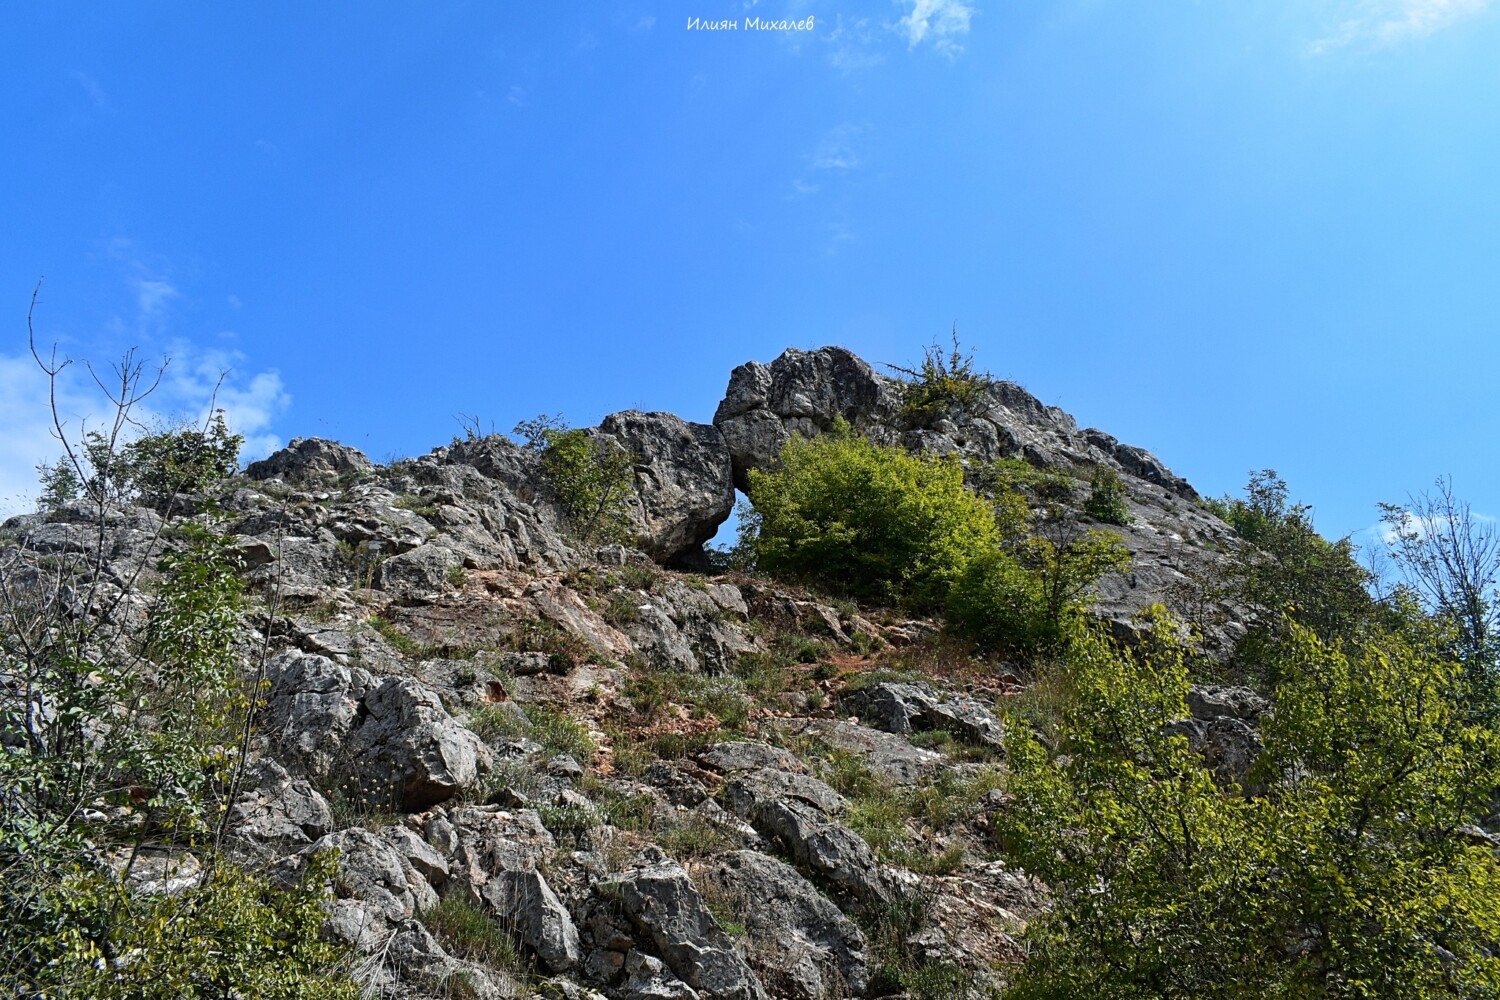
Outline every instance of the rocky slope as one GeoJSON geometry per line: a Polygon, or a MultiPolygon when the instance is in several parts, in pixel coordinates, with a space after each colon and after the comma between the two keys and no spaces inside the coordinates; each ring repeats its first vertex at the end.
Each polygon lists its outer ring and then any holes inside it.
{"type": "MultiPolygon", "coordinates": [[[[761,579],[707,575],[703,544],[726,518],[750,470],[767,465],[790,434],[820,434],[842,418],[876,440],[961,457],[973,471],[1007,456],[1065,475],[1081,501],[1091,470],[1106,466],[1122,476],[1133,521],[1120,530],[1135,559],[1130,575],[1100,581],[1097,612],[1115,622],[1220,571],[1234,533],[1198,506],[1193,489],[1149,453],[1087,428],[1007,382],[991,385],[981,405],[910,425],[894,384],[847,351],[831,347],[737,367],[711,426],[660,413],[615,413],[589,432],[616,440],[637,456],[628,527],[634,545],[582,551],[570,541],[536,455],[500,437],[468,440],[383,468],[337,443],[307,438],[251,467],[219,502],[260,600],[254,620],[266,690],[252,766],[230,821],[236,852],[289,878],[319,850],[339,848],[341,872],[325,932],[364,956],[359,975],[387,996],[699,998],[703,1000],[980,995],[1003,980],[1026,920],[1046,904],[1040,886],[1007,866],[989,836],[991,814],[1002,805],[1001,717],[1044,707],[1017,679],[958,657],[933,624],[874,609],[827,603],[761,579]],[[501,929],[505,947],[482,945],[456,916],[478,914],[501,929]]],[[[153,513],[132,509],[111,526],[108,572],[123,582],[158,555],[153,513]]],[[[44,556],[70,552],[85,511],[67,509],[7,522],[17,545],[44,556]]],[[[1184,726],[1232,764],[1238,743],[1254,737],[1225,699],[1207,695],[1184,726]]],[[[1220,610],[1224,639],[1240,624],[1233,608],[1220,610]]]]}

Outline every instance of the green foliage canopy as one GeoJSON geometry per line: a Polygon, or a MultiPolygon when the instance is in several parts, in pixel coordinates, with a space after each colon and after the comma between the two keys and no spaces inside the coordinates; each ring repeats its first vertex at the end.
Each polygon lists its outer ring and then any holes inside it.
{"type": "Polygon", "coordinates": [[[1459,832],[1495,795],[1500,748],[1494,733],[1465,723],[1455,711],[1456,671],[1394,640],[1347,649],[1325,644],[1309,629],[1290,623],[1274,710],[1263,723],[1265,749],[1255,774],[1268,791],[1254,797],[1217,786],[1200,757],[1167,724],[1186,715],[1187,670],[1175,623],[1160,616],[1138,648],[1121,650],[1097,635],[1074,646],[1070,672],[1075,693],[1050,750],[1022,726],[1007,731],[1013,802],[1002,820],[1003,839],[1014,858],[1050,885],[1058,905],[1029,928],[1031,954],[1011,995],[1020,998],[1480,997],[1500,995],[1500,962],[1490,950],[1500,937],[1500,866],[1491,847],[1473,845],[1459,832]]]}
{"type": "Polygon", "coordinates": [[[580,542],[585,545],[626,540],[625,524],[629,513],[629,501],[633,494],[635,456],[612,439],[592,434],[582,429],[569,429],[560,417],[541,416],[518,424],[513,432],[522,438],[527,449],[540,455],[544,471],[570,525],[580,542]]]}
{"type": "Polygon", "coordinates": [[[841,422],[831,432],[810,440],[796,437],[786,443],[775,470],[753,470],[750,475],[751,516],[742,522],[760,570],[860,599],[930,609],[939,606],[951,581],[971,555],[995,548],[1000,537],[993,512],[985,501],[964,486],[963,468],[954,459],[912,455],[898,447],[876,445],[841,422]]]}

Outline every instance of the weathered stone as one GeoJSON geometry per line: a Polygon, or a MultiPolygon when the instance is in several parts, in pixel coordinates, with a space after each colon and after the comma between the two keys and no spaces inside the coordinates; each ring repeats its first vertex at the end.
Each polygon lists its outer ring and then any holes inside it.
{"type": "Polygon", "coordinates": [[[482,897],[552,972],[561,972],[577,964],[581,956],[579,933],[567,910],[541,874],[535,869],[500,871],[483,887],[482,897]]]}
{"type": "Polygon", "coordinates": [[[730,810],[750,822],[757,830],[836,889],[866,903],[886,902],[890,894],[879,864],[866,841],[834,819],[848,804],[839,794],[815,778],[778,771],[762,770],[737,773],[726,782],[723,799],[730,810]]]}
{"type": "Polygon", "coordinates": [[[911,786],[927,783],[944,766],[946,759],[942,754],[915,746],[904,737],[838,719],[792,719],[767,720],[790,736],[814,738],[828,745],[856,755],[863,765],[875,774],[898,785],[911,786]]]}
{"type": "Polygon", "coordinates": [[[747,930],[747,959],[773,995],[791,1000],[821,1000],[826,997],[863,995],[868,980],[864,938],[858,928],[830,901],[818,893],[795,869],[778,860],[754,851],[739,851],[720,856],[701,873],[700,879],[714,887],[716,896],[730,901],[730,905],[747,930]]]}
{"type": "Polygon", "coordinates": [[[617,897],[625,913],[654,946],[656,952],[668,964],[674,973],[706,1000],[767,1000],[766,992],[711,913],[686,872],[677,863],[665,858],[625,873],[607,885],[606,892],[617,897]]]}
{"type": "Polygon", "coordinates": [[[858,691],[845,698],[842,703],[844,709],[855,713],[879,729],[893,733],[940,729],[948,731],[972,744],[998,747],[1002,745],[1003,725],[986,707],[973,698],[960,695],[937,696],[928,685],[917,683],[884,682],[858,691]]]}
{"type": "Polygon", "coordinates": [[[344,792],[376,805],[395,805],[412,812],[433,805],[474,784],[491,765],[490,751],[478,738],[451,718],[436,695],[409,678],[386,678],[378,682],[362,668],[344,666],[326,658],[287,649],[267,661],[267,720],[283,749],[299,759],[310,772],[324,780],[340,783],[344,792]]]}
{"type": "Polygon", "coordinates": [[[243,789],[232,805],[228,828],[240,844],[260,852],[273,852],[285,847],[304,845],[323,836],[332,829],[334,821],[330,807],[322,795],[306,780],[291,777],[285,769],[271,759],[262,759],[247,769],[243,789]]]}
{"type": "Polygon", "coordinates": [[[731,513],[735,501],[729,452],[721,432],[712,425],[689,423],[670,413],[627,411],[606,416],[597,430],[600,435],[611,439],[635,456],[635,499],[630,508],[630,526],[637,546],[662,563],[699,550],[731,513]]]}
{"type": "Polygon", "coordinates": [[[768,744],[749,741],[732,741],[715,744],[700,753],[697,759],[705,766],[721,773],[767,769],[801,773],[805,770],[800,761],[786,751],[768,744]]]}
{"type": "Polygon", "coordinates": [[[336,442],[314,437],[293,439],[287,447],[247,466],[245,472],[249,478],[259,480],[279,478],[288,482],[305,483],[336,479],[342,475],[364,473],[373,469],[369,459],[358,450],[336,442]]]}
{"type": "Polygon", "coordinates": [[[455,567],[461,568],[464,563],[464,556],[443,542],[430,542],[382,561],[378,570],[378,586],[389,593],[405,596],[441,591],[449,586],[449,575],[455,567]]]}
{"type": "Polygon", "coordinates": [[[1210,721],[1222,716],[1253,722],[1269,708],[1269,701],[1249,687],[1212,685],[1193,685],[1189,690],[1187,701],[1190,714],[1193,718],[1204,721],[1210,721]]]}

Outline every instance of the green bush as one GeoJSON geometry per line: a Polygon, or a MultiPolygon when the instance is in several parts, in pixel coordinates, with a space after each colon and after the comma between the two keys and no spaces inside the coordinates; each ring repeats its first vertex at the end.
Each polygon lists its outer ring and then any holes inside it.
{"type": "Polygon", "coordinates": [[[1092,474],[1090,494],[1084,506],[1084,511],[1088,516],[1105,523],[1124,526],[1130,522],[1124,486],[1117,473],[1107,467],[1100,467],[1092,474]]]}
{"type": "Polygon", "coordinates": [[[38,505],[45,511],[70,500],[87,497],[96,501],[137,502],[162,510],[177,493],[201,494],[238,469],[238,456],[244,437],[230,433],[221,410],[201,429],[158,430],[121,445],[116,438],[94,431],[86,433],[73,455],[37,466],[42,489],[38,505]]]}
{"type": "Polygon", "coordinates": [[[964,486],[963,470],[956,460],[911,455],[898,447],[877,446],[841,422],[832,432],[813,439],[793,438],[784,446],[777,469],[751,471],[749,493],[754,506],[741,523],[745,542],[754,552],[757,567],[762,571],[861,600],[897,603],[920,609],[937,607],[962,565],[974,554],[996,546],[1000,537],[991,507],[964,486]]]}
{"type": "Polygon", "coordinates": [[[899,389],[903,416],[912,424],[925,424],[955,409],[965,412],[974,412],[981,408],[992,380],[988,372],[975,372],[972,353],[965,355],[960,346],[954,326],[951,351],[946,353],[935,342],[924,349],[923,360],[914,368],[886,365],[902,379],[899,389]]]}
{"type": "Polygon", "coordinates": [[[629,502],[633,494],[635,456],[611,439],[592,435],[581,429],[568,429],[560,418],[543,416],[517,425],[514,432],[523,438],[525,447],[539,454],[549,483],[576,537],[585,545],[628,540],[626,526],[630,512],[629,502]]]}
{"type": "Polygon", "coordinates": [[[1039,533],[1008,549],[985,551],[967,562],[949,594],[946,609],[947,624],[984,651],[1028,657],[1061,648],[1068,640],[1089,588],[1106,573],[1126,571],[1132,559],[1116,534],[1098,529],[1082,530],[1063,512],[1055,507],[1038,526],[1039,533]]]}
{"type": "Polygon", "coordinates": [[[355,1000],[360,991],[340,969],[342,954],[319,937],[327,895],[326,882],[334,873],[335,857],[324,855],[315,860],[299,884],[284,888],[226,862],[213,862],[199,884],[172,894],[138,895],[121,886],[112,874],[84,869],[43,874],[45,889],[38,894],[48,917],[17,934],[13,925],[0,932],[0,989],[13,996],[87,997],[99,1000],[173,1000],[238,996],[292,1000],[314,995],[332,1000],[355,1000]]]}
{"type": "Polygon", "coordinates": [[[1054,645],[1060,636],[1059,623],[1049,621],[1040,580],[1024,568],[1012,554],[993,549],[971,559],[958,577],[948,597],[946,619],[949,626],[987,652],[1022,654],[1054,645]]]}
{"type": "Polygon", "coordinates": [[[1072,698],[1055,727],[1055,746],[1045,746],[1024,726],[1008,726],[1006,746],[1014,804],[1000,817],[1000,838],[1012,860],[1050,886],[1055,906],[1028,927],[1028,958],[1010,995],[1022,999],[1086,995],[1125,998],[1475,997],[1500,995],[1500,960],[1492,950],[1500,935],[1500,865],[1493,850],[1454,833],[1487,810],[1496,792],[1500,747],[1494,732],[1465,724],[1455,710],[1456,670],[1388,638],[1377,645],[1326,645],[1305,628],[1290,623],[1274,709],[1260,723],[1265,749],[1252,772],[1258,795],[1218,784],[1202,758],[1168,724],[1186,715],[1187,659],[1174,622],[1160,616],[1139,646],[1122,650],[1095,633],[1081,638],[1070,658],[1072,698]]]}
{"type": "Polygon", "coordinates": [[[1358,563],[1356,547],[1348,537],[1330,543],[1315,531],[1309,506],[1289,503],[1287,485],[1272,469],[1252,473],[1243,498],[1226,497],[1206,502],[1210,510],[1233,527],[1238,535],[1254,547],[1241,551],[1230,567],[1228,596],[1253,611],[1256,623],[1234,652],[1235,667],[1243,674],[1274,681],[1274,665],[1282,660],[1278,649],[1286,637],[1285,622],[1294,622],[1311,629],[1324,641],[1351,640],[1361,637],[1378,616],[1376,605],[1367,588],[1372,578],[1370,572],[1358,563]]]}

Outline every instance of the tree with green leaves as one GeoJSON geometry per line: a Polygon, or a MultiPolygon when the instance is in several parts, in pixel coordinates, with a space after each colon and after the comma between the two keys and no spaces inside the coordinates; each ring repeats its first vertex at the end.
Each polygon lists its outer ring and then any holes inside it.
{"type": "MultiPolygon", "coordinates": [[[[229,805],[236,795],[258,691],[255,669],[244,670],[248,631],[241,618],[239,562],[213,515],[156,520],[155,534],[132,536],[135,551],[159,553],[158,559],[117,559],[124,504],[213,488],[219,472],[231,469],[238,442],[219,421],[201,434],[128,439],[132,411],[150,389],[128,356],[108,400],[114,415],[95,436],[72,441],[54,412],[64,458],[81,487],[82,521],[74,510],[63,520],[69,544],[37,551],[23,528],[0,544],[0,896],[0,995],[32,997],[100,997],[355,996],[333,950],[317,939],[328,863],[298,889],[281,889],[233,865],[220,850],[229,805]],[[195,858],[201,876],[176,895],[154,895],[136,888],[132,876],[148,846],[195,858]]],[[[55,380],[67,363],[36,352],[43,373],[55,380]]]]}
{"type": "Polygon", "coordinates": [[[1019,998],[1323,998],[1500,996],[1500,867],[1493,848],[1464,833],[1496,794],[1500,746],[1493,731],[1467,723],[1457,708],[1458,678],[1454,665],[1424,655],[1395,637],[1348,646],[1322,642],[1311,630],[1289,621],[1274,706],[1262,721],[1263,753],[1255,766],[1256,795],[1221,786],[1171,723],[1186,716],[1187,660],[1175,623],[1161,614],[1138,645],[1124,649],[1097,634],[1078,641],[1069,660],[1073,698],[1046,744],[1023,726],[1007,730],[1011,803],[1001,819],[1001,837],[1011,858],[1049,885],[1056,905],[1028,929],[1029,956],[1010,995],[1019,998]]]}
{"type": "Polygon", "coordinates": [[[634,490],[635,456],[613,439],[580,429],[569,429],[560,416],[544,416],[520,422],[513,431],[529,451],[539,455],[549,484],[578,540],[585,545],[627,540],[625,527],[634,490]]]}
{"type": "Polygon", "coordinates": [[[1439,479],[1433,491],[1409,495],[1405,504],[1380,504],[1387,547],[1407,586],[1420,596],[1429,612],[1451,628],[1450,652],[1464,667],[1470,703],[1477,710],[1490,715],[1499,710],[1500,654],[1500,534],[1493,522],[1475,515],[1468,504],[1454,496],[1451,479],[1439,479]]]}
{"type": "Polygon", "coordinates": [[[1357,561],[1358,550],[1349,537],[1330,542],[1315,531],[1310,506],[1289,502],[1287,484],[1271,468],[1252,473],[1243,496],[1207,501],[1208,509],[1226,522],[1252,547],[1241,552],[1232,565],[1227,596],[1253,613],[1252,629],[1235,650],[1234,660],[1242,673],[1274,682],[1273,664],[1278,661],[1277,647],[1285,638],[1287,621],[1310,628],[1324,641],[1359,638],[1377,615],[1376,603],[1369,590],[1372,574],[1357,561]]]}
{"type": "Polygon", "coordinates": [[[900,447],[876,445],[841,421],[828,433],[809,439],[794,437],[785,444],[776,467],[750,472],[749,494],[754,509],[740,523],[759,570],[856,598],[923,609],[939,608],[953,579],[969,557],[997,546],[1000,537],[992,507],[964,485],[964,471],[956,459],[910,454],[900,447]]]}

